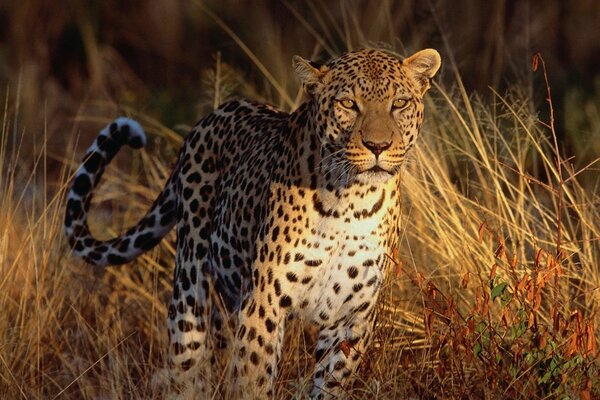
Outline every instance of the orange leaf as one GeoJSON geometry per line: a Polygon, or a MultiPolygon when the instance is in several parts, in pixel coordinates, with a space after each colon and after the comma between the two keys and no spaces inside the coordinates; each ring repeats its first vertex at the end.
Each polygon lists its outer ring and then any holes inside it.
{"type": "Polygon", "coordinates": [[[531,312],[529,316],[528,327],[529,328],[531,328],[534,324],[535,320],[535,316],[533,312],[531,312]]]}
{"type": "Polygon", "coordinates": [[[484,221],[483,223],[481,223],[479,227],[478,234],[479,242],[483,242],[484,229],[486,224],[484,221]]]}
{"type": "Polygon", "coordinates": [[[553,311],[553,329],[554,333],[558,332],[560,328],[560,323],[561,317],[560,313],[557,308],[554,308],[553,311]]]}
{"type": "Polygon", "coordinates": [[[432,312],[428,312],[426,316],[426,324],[429,335],[430,334],[433,332],[433,325],[435,318],[435,314],[432,312]]]}
{"type": "Polygon", "coordinates": [[[522,278],[517,285],[516,290],[519,291],[523,290],[529,278],[529,276],[526,272],[525,274],[522,278]]]}
{"type": "Polygon", "coordinates": [[[587,335],[586,351],[586,355],[593,356],[595,356],[596,350],[596,340],[593,321],[588,321],[586,325],[587,335]]]}
{"type": "Polygon", "coordinates": [[[567,257],[567,255],[565,251],[563,250],[561,250],[557,256],[559,260],[562,260],[567,257]]]}
{"type": "Polygon", "coordinates": [[[538,53],[535,53],[532,57],[532,69],[535,73],[537,71],[538,67],[538,61],[539,63],[538,57],[539,57],[538,53]]]}
{"type": "Polygon", "coordinates": [[[397,260],[396,264],[395,273],[396,277],[400,277],[403,271],[403,262],[399,260],[397,260]]]}
{"type": "Polygon", "coordinates": [[[571,324],[570,321],[572,320],[568,319],[570,320],[561,320],[562,326],[562,330],[561,332],[563,336],[567,336],[568,335],[571,324]]]}
{"type": "Polygon", "coordinates": [[[340,343],[339,348],[342,352],[343,352],[347,359],[349,357],[351,349],[352,346],[348,340],[344,340],[340,343]]]}
{"type": "Polygon", "coordinates": [[[501,255],[504,254],[504,245],[501,243],[500,243],[494,254],[496,258],[500,258],[501,255]]]}
{"type": "Polygon", "coordinates": [[[546,332],[543,332],[541,336],[539,338],[538,349],[543,349],[545,348],[547,343],[546,332]]]}
{"type": "Polygon", "coordinates": [[[536,294],[535,295],[535,300],[533,310],[536,312],[540,309],[541,305],[541,291],[538,290],[536,294]]]}
{"type": "Polygon", "coordinates": [[[472,334],[474,332],[475,328],[475,324],[473,319],[472,318],[468,320],[467,324],[468,334],[472,334]]]}
{"type": "Polygon", "coordinates": [[[527,299],[529,303],[533,302],[534,294],[534,285],[532,284],[528,284],[527,293],[527,299]]]}
{"type": "Polygon", "coordinates": [[[568,338],[568,343],[566,347],[566,356],[569,357],[577,352],[577,335],[573,334],[568,338]]]}
{"type": "Polygon", "coordinates": [[[447,300],[447,316],[451,316],[454,315],[455,309],[454,299],[453,297],[449,297],[447,300]]]}
{"type": "Polygon", "coordinates": [[[580,392],[580,399],[583,400],[591,400],[591,393],[589,389],[585,389],[581,391],[580,392]]]}
{"type": "Polygon", "coordinates": [[[492,280],[494,279],[496,275],[496,271],[498,266],[496,263],[494,263],[491,269],[490,274],[490,280],[492,280]]]}
{"type": "Polygon", "coordinates": [[[477,287],[476,292],[476,304],[475,306],[474,313],[478,313],[481,311],[482,305],[482,297],[481,288],[479,287],[477,287]]]}
{"type": "Polygon", "coordinates": [[[507,263],[510,265],[512,265],[512,261],[513,257],[512,258],[508,251],[504,251],[503,254],[505,258],[507,263]]]}
{"type": "Polygon", "coordinates": [[[544,274],[542,273],[538,273],[536,278],[536,282],[538,286],[541,285],[543,285],[544,281],[544,274]]]}
{"type": "Polygon", "coordinates": [[[505,327],[509,327],[512,323],[512,319],[510,316],[508,309],[508,307],[504,307],[502,317],[502,321],[505,327]]]}
{"type": "Polygon", "coordinates": [[[464,289],[466,288],[468,284],[470,279],[469,272],[466,272],[463,276],[461,283],[461,287],[464,289]]]}
{"type": "Polygon", "coordinates": [[[534,266],[537,267],[538,267],[540,263],[540,259],[543,253],[543,249],[538,249],[535,256],[534,262],[534,266]]]}
{"type": "Polygon", "coordinates": [[[510,264],[512,268],[516,268],[518,263],[518,259],[516,253],[513,256],[511,262],[510,260],[510,264]]]}

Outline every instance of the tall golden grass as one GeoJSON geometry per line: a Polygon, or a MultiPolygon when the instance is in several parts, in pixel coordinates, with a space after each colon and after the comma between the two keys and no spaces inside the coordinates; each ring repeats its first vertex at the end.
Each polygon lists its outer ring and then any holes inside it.
{"type": "MultiPolygon", "coordinates": [[[[551,101],[536,109],[530,91],[518,86],[504,94],[491,90],[490,99],[483,100],[465,90],[458,67],[448,60],[445,68],[451,84],[437,84],[427,100],[427,122],[403,174],[402,240],[397,253],[391,255],[396,265],[382,299],[375,343],[364,356],[355,386],[347,394],[353,398],[495,399],[500,398],[600,398],[598,349],[600,268],[600,199],[591,177],[597,164],[575,171],[572,160],[555,144],[554,120],[538,120],[538,114],[550,114],[551,101]]],[[[58,155],[45,132],[36,136],[24,128],[18,115],[21,98],[19,91],[5,100],[0,137],[0,373],[0,398],[55,399],[163,398],[165,391],[153,383],[158,371],[167,366],[165,316],[174,259],[173,236],[130,265],[97,271],[70,256],[63,235],[62,222],[65,190],[80,156],[74,150],[58,155]],[[49,173],[47,165],[58,162],[63,166],[59,173],[49,173]],[[30,164],[19,161],[22,153],[30,154],[30,164]]],[[[106,237],[116,235],[139,218],[163,185],[182,137],[146,114],[122,106],[121,111],[138,118],[150,136],[149,149],[122,155],[109,167],[96,196],[91,229],[106,237]]],[[[228,96],[234,81],[238,91],[275,101],[287,109],[301,101],[289,68],[274,61],[284,59],[276,41],[260,55],[214,14],[212,19],[232,36],[250,60],[265,76],[265,90],[247,82],[217,56],[214,69],[205,75],[206,91],[204,110],[228,96]]],[[[310,385],[312,332],[295,323],[288,335],[276,397],[304,398],[310,385]]],[[[340,37],[348,48],[369,38],[352,12],[328,34],[321,33],[330,18],[321,10],[322,21],[314,25],[298,16],[299,22],[311,33],[318,49],[339,52],[340,37]]],[[[81,113],[77,120],[98,129],[109,120],[81,113]]],[[[227,392],[228,382],[215,379],[215,398],[227,392]]],[[[76,148],[75,132],[68,139],[68,149],[76,148]]],[[[551,82],[537,94],[546,97],[551,82]]],[[[543,82],[545,69],[535,72],[543,82]]],[[[368,17],[382,22],[383,14],[368,17]]]]}

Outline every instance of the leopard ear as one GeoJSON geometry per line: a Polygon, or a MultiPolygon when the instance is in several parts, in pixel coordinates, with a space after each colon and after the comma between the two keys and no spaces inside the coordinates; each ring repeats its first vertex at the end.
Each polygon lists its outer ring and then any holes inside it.
{"type": "Polygon", "coordinates": [[[308,95],[313,96],[317,93],[322,85],[322,79],[327,70],[327,67],[318,65],[318,64],[296,55],[293,58],[293,66],[296,74],[303,86],[304,90],[308,95]]]}
{"type": "Polygon", "coordinates": [[[408,68],[411,74],[417,81],[420,85],[422,95],[430,88],[430,81],[439,69],[441,65],[441,58],[438,52],[433,49],[424,49],[403,60],[403,65],[408,68]]]}

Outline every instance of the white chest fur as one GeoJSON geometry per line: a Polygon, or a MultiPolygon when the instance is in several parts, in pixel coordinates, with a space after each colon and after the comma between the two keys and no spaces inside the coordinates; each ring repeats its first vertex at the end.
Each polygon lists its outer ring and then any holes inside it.
{"type": "Polygon", "coordinates": [[[346,317],[368,300],[372,302],[383,279],[381,264],[385,259],[386,249],[384,243],[388,233],[384,220],[392,204],[391,187],[373,187],[349,189],[350,193],[317,193],[313,199],[313,208],[307,211],[305,225],[309,227],[295,251],[304,257],[289,266],[291,272],[299,279],[289,286],[293,293],[301,315],[306,319],[325,324],[342,317],[346,317]]]}

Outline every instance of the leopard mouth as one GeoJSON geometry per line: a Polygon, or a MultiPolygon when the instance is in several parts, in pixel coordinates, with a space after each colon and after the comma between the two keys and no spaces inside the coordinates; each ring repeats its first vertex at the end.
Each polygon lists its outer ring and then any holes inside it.
{"type": "Polygon", "coordinates": [[[368,169],[364,172],[379,173],[386,173],[391,174],[391,172],[385,169],[378,165],[375,165],[369,169],[368,169]]]}
{"type": "Polygon", "coordinates": [[[393,172],[384,168],[379,165],[376,164],[370,168],[364,170],[359,173],[361,176],[362,174],[369,175],[393,175],[393,172]]]}

